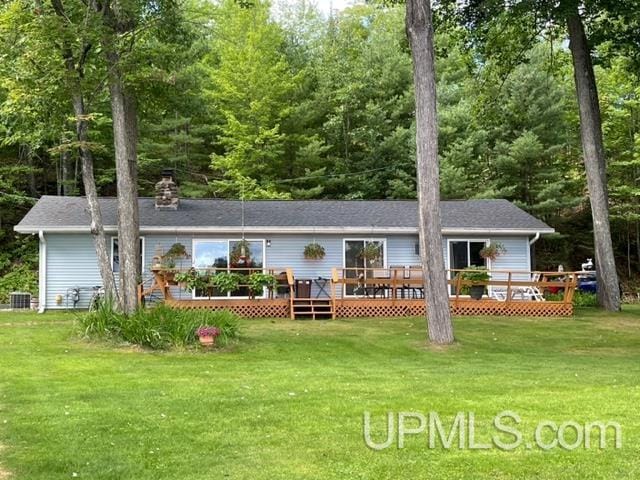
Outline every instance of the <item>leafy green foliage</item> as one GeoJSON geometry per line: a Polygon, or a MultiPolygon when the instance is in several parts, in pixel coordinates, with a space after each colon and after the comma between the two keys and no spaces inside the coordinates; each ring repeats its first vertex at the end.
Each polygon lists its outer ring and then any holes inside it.
{"type": "Polygon", "coordinates": [[[8,303],[10,293],[14,291],[28,292],[37,298],[38,291],[37,240],[35,237],[19,237],[14,239],[12,236],[4,236],[4,231],[0,230],[0,240],[5,248],[0,250],[0,303],[8,303]]]}
{"type": "Polygon", "coordinates": [[[216,344],[223,346],[239,336],[239,318],[229,311],[187,310],[177,310],[161,305],[148,309],[140,308],[133,314],[128,316],[115,311],[112,302],[103,301],[97,309],[81,317],[80,322],[84,334],[90,338],[105,338],[141,346],[157,350],[168,349],[174,347],[186,347],[197,343],[196,329],[203,326],[215,326],[221,331],[216,344]]]}
{"type": "Polygon", "coordinates": [[[472,284],[476,283],[481,284],[484,282],[489,281],[491,277],[489,271],[484,267],[470,266],[465,269],[461,272],[458,272],[457,277],[460,277],[461,279],[472,283],[472,284]]]}
{"type": "Polygon", "coordinates": [[[258,295],[263,293],[264,288],[267,288],[271,290],[275,288],[277,284],[276,277],[273,275],[260,272],[252,272],[247,278],[247,283],[252,294],[258,295]]]}
{"type": "MultiPolygon", "coordinates": [[[[598,303],[596,294],[588,292],[583,292],[579,290],[574,291],[573,304],[576,307],[597,307],[598,303]]],[[[564,292],[559,292],[554,294],[550,293],[546,293],[545,296],[546,300],[551,301],[562,301],[564,298],[564,292]]]]}
{"type": "Polygon", "coordinates": [[[246,276],[233,272],[218,272],[210,277],[208,284],[225,294],[236,291],[243,282],[246,281],[246,276]]]}

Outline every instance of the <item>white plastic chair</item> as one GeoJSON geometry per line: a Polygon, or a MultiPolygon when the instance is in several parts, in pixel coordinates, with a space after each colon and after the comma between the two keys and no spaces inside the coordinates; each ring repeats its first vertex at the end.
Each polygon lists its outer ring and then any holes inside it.
{"type": "Polygon", "coordinates": [[[540,281],[542,276],[541,272],[534,272],[531,277],[531,281],[534,285],[524,287],[522,291],[523,296],[527,296],[530,300],[541,301],[545,301],[544,295],[540,290],[535,283],[540,281]]]}

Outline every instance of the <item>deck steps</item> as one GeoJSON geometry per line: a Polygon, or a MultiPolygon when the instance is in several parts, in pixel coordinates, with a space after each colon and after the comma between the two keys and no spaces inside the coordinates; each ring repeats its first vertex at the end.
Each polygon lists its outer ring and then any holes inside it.
{"type": "Polygon", "coordinates": [[[334,315],[334,306],[332,300],[329,298],[295,298],[292,300],[293,318],[298,319],[304,318],[307,319],[331,319],[334,315]]]}

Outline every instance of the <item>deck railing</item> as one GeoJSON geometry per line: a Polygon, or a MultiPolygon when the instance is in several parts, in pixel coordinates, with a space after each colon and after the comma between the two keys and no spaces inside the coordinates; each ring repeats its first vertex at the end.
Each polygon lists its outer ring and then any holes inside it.
{"type": "MultiPolygon", "coordinates": [[[[285,267],[259,267],[255,266],[239,267],[193,267],[165,268],[151,269],[154,279],[154,283],[150,288],[160,289],[166,299],[172,299],[171,287],[175,287],[180,285],[175,278],[178,273],[196,272],[200,275],[209,275],[213,276],[220,273],[236,273],[247,277],[253,273],[262,273],[272,275],[275,277],[277,284],[275,288],[283,288],[287,289],[289,296],[293,296],[294,283],[292,269],[285,267]]],[[[238,285],[238,290],[244,290],[248,293],[247,297],[252,298],[256,297],[251,292],[251,284],[241,282],[238,285]]],[[[273,289],[268,289],[268,294],[269,298],[273,298],[273,289]]],[[[148,292],[148,289],[142,292],[143,295],[148,292]]],[[[213,286],[207,286],[208,289],[213,289],[213,286]]]]}
{"type": "MultiPolygon", "coordinates": [[[[575,289],[577,285],[577,272],[546,272],[540,271],[451,269],[445,271],[451,299],[468,298],[467,289],[475,284],[486,287],[488,296],[508,303],[519,300],[543,300],[542,295],[545,291],[556,290],[563,293],[562,300],[545,300],[550,302],[568,304],[572,303],[575,289]],[[491,279],[483,281],[474,281],[464,278],[463,272],[487,272],[491,279]]],[[[355,290],[360,290],[366,296],[375,298],[377,293],[381,292],[381,298],[398,298],[399,292],[404,299],[404,293],[408,290],[424,290],[424,280],[422,268],[418,266],[409,267],[333,268],[332,275],[333,294],[336,295],[336,290],[342,288],[342,295],[346,293],[347,286],[353,286],[355,290]]]]}
{"type": "MultiPolygon", "coordinates": [[[[447,270],[446,275],[452,313],[458,315],[507,315],[544,316],[571,315],[573,311],[573,298],[579,272],[546,272],[507,270],[481,270],[491,275],[490,280],[475,282],[461,276],[462,270],[447,270]],[[483,286],[481,300],[476,300],[467,295],[474,284],[483,286]],[[545,298],[544,294],[549,291],[560,294],[554,299],[545,298]]],[[[332,268],[329,294],[332,317],[403,316],[425,315],[423,271],[419,266],[407,267],[392,266],[383,268],[332,268]]],[[[230,309],[242,315],[255,317],[274,316],[285,316],[296,317],[294,305],[298,306],[306,299],[311,305],[316,300],[312,298],[296,298],[294,273],[291,267],[253,267],[223,268],[198,268],[194,270],[205,273],[235,272],[247,275],[254,272],[268,273],[275,276],[278,282],[277,291],[287,295],[274,297],[272,288],[267,298],[251,296],[204,297],[183,299],[172,295],[178,285],[174,278],[177,273],[192,270],[188,268],[153,270],[155,285],[141,292],[143,296],[154,290],[159,290],[169,305],[184,308],[230,309]]],[[[250,285],[240,285],[248,290],[250,285]]]]}

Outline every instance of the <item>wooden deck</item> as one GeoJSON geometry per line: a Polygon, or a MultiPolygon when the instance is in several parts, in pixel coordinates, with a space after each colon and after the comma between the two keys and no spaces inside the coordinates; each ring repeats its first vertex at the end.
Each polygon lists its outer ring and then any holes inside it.
{"type": "MultiPolygon", "coordinates": [[[[423,289],[422,274],[400,275],[397,269],[379,269],[375,272],[360,272],[355,275],[347,269],[333,269],[329,296],[317,298],[300,298],[295,296],[295,280],[291,269],[283,269],[286,273],[288,290],[285,297],[274,297],[273,292],[269,292],[269,298],[185,299],[173,297],[171,287],[177,285],[163,271],[155,271],[153,285],[146,289],[140,288],[140,296],[144,297],[155,291],[160,292],[166,304],[178,308],[219,310],[226,309],[248,318],[266,317],[300,319],[327,319],[361,317],[404,317],[425,315],[425,300],[421,298],[423,289]],[[347,286],[360,289],[358,296],[344,296],[347,286]]],[[[491,296],[485,294],[479,301],[462,294],[470,284],[454,272],[449,272],[448,284],[452,292],[450,306],[452,315],[481,316],[488,315],[544,317],[569,316],[573,314],[573,295],[577,282],[577,273],[492,271],[493,276],[498,278],[483,282],[491,296]],[[547,289],[553,289],[562,293],[562,299],[558,301],[541,300],[539,294],[547,289]]]]}

